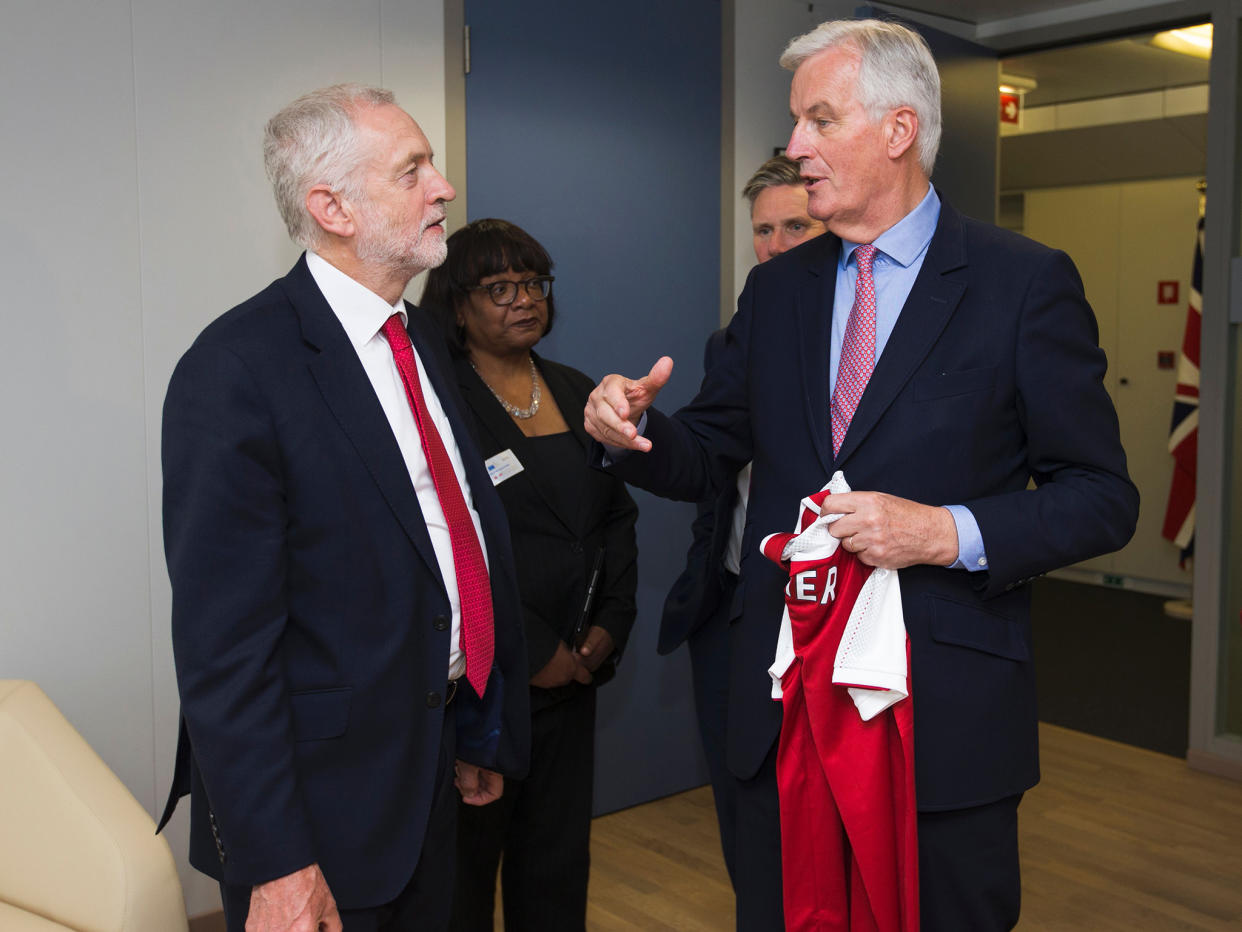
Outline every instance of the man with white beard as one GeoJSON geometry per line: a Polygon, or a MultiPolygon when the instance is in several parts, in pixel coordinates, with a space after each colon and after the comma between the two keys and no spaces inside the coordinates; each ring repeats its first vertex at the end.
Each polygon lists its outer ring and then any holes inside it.
{"type": "Polygon", "coordinates": [[[306,251],[289,274],[210,324],[178,363],[165,400],[163,431],[165,549],[173,591],[173,640],[182,710],[176,773],[161,827],[184,794],[192,796],[190,861],[220,882],[229,931],[446,929],[453,883],[456,787],[466,801],[482,805],[501,794],[504,774],[522,775],[528,751],[529,715],[520,610],[505,516],[461,413],[451,366],[435,325],[401,297],[412,276],[445,260],[445,204],[455,192],[435,167],[425,134],[387,90],[340,84],[301,97],[268,121],[264,145],[265,165],[289,233],[306,251]]]}

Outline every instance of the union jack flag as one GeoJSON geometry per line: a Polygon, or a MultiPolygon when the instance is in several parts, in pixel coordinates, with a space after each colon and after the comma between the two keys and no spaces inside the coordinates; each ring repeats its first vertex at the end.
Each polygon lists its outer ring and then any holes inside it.
{"type": "Polygon", "coordinates": [[[1204,219],[1199,217],[1189,303],[1179,365],[1168,449],[1174,458],[1174,471],[1161,535],[1181,549],[1181,565],[1185,567],[1194,550],[1197,447],[1197,432],[1199,416],[1200,352],[1204,231],[1204,219]]]}

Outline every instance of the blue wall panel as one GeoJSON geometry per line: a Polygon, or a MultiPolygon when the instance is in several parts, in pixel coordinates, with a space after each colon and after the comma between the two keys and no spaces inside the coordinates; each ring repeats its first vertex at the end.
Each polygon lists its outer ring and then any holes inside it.
{"type": "MultiPolygon", "coordinates": [[[[554,0],[467,0],[466,18],[471,30],[471,71],[466,81],[469,218],[502,217],[523,226],[547,247],[555,262],[558,320],[539,352],[598,377],[611,371],[640,376],[664,353],[677,362],[673,380],[661,395],[661,407],[670,411],[691,398],[699,383],[704,340],[717,325],[719,301],[721,16],[719,0],[677,0],[660,6],[658,16],[595,0],[571,3],[554,0]]],[[[685,649],[666,659],[655,655],[656,631],[664,596],[682,566],[693,508],[634,492],[640,508],[639,618],[617,680],[601,691],[597,745],[596,810],[608,811],[707,782],[694,719],[685,649]]]]}

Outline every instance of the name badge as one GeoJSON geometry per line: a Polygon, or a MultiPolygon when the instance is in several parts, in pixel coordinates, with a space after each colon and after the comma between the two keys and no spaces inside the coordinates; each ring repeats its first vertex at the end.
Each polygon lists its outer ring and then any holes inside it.
{"type": "Polygon", "coordinates": [[[493,486],[497,486],[508,479],[524,470],[524,468],[511,449],[507,449],[486,460],[485,464],[493,486]]]}

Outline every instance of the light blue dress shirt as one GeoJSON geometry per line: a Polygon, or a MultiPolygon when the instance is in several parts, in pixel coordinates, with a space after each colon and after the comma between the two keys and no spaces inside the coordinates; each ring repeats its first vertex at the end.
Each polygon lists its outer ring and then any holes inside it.
{"type": "MultiPolygon", "coordinates": [[[[876,299],[876,342],[875,357],[878,362],[923,264],[940,215],[940,201],[933,186],[929,185],[928,193],[916,208],[873,241],[877,251],[872,264],[876,299]]],[[[830,391],[834,390],[849,311],[853,304],[858,268],[852,256],[859,243],[843,240],[837,271],[830,345],[830,391]]],[[[952,567],[976,571],[987,569],[986,554],[977,522],[970,510],[963,505],[947,505],[957,527],[959,555],[952,567]]]]}
{"type": "MultiPolygon", "coordinates": [[[[929,185],[928,193],[916,208],[895,225],[880,235],[873,243],[877,251],[873,263],[876,304],[876,361],[880,358],[924,261],[939,218],[940,201],[934,189],[929,185]]],[[[830,348],[830,392],[834,389],[849,312],[853,305],[858,269],[853,257],[859,243],[843,240],[837,271],[830,348]]]]}

